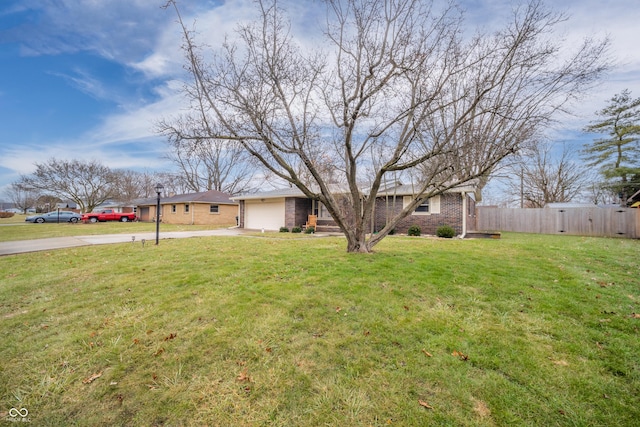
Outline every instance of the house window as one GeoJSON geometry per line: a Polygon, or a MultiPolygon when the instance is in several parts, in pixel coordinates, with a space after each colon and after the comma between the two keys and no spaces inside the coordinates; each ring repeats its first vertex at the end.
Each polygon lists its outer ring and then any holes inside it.
{"type": "Polygon", "coordinates": [[[318,219],[324,219],[331,220],[333,219],[326,207],[321,202],[313,200],[313,210],[315,215],[317,215],[318,219]]]}
{"type": "MultiPolygon", "coordinates": [[[[418,205],[412,214],[413,215],[425,215],[440,214],[440,195],[429,198],[418,205]]],[[[404,196],[403,201],[403,209],[415,200],[413,196],[404,196]]]]}
{"type": "Polygon", "coordinates": [[[219,212],[219,205],[210,205],[210,213],[213,214],[218,214],[219,212]]]}
{"type": "Polygon", "coordinates": [[[429,201],[428,199],[424,201],[415,209],[416,214],[417,213],[429,213],[429,201]]]}
{"type": "Polygon", "coordinates": [[[185,204],[184,211],[184,213],[189,213],[190,207],[190,205],[189,204],[185,204]]]}
{"type": "Polygon", "coordinates": [[[172,205],[171,206],[171,213],[175,213],[177,212],[177,208],[175,204],[174,204],[172,205]]]}

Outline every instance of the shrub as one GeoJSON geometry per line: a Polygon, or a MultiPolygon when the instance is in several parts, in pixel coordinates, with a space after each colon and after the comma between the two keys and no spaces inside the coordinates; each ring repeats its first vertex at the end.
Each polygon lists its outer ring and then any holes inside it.
{"type": "Polygon", "coordinates": [[[282,233],[288,233],[289,231],[290,230],[286,227],[280,227],[279,231],[282,233]]]}
{"type": "Polygon", "coordinates": [[[407,231],[408,236],[420,236],[421,234],[421,229],[420,227],[416,225],[413,225],[409,227],[408,232],[407,231]]]}
{"type": "Polygon", "coordinates": [[[0,212],[0,218],[10,218],[14,216],[15,214],[12,212],[0,212]]]}
{"type": "Polygon", "coordinates": [[[315,228],[316,227],[310,226],[305,229],[305,234],[313,234],[315,232],[315,228]]]}
{"type": "Polygon", "coordinates": [[[294,227],[293,227],[291,231],[293,233],[301,233],[302,231],[301,227],[296,227],[298,226],[294,227]]]}
{"type": "Polygon", "coordinates": [[[437,237],[446,238],[451,238],[455,236],[456,234],[455,230],[450,226],[446,225],[441,225],[443,226],[438,227],[436,231],[436,233],[437,237]]]}

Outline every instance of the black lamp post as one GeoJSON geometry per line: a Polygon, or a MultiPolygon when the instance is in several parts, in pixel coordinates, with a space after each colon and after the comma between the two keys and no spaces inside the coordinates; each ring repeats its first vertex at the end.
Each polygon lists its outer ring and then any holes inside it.
{"type": "Polygon", "coordinates": [[[160,213],[160,195],[164,188],[162,184],[158,183],[155,187],[155,188],[157,195],[156,217],[156,243],[154,244],[158,245],[159,243],[159,235],[160,213]]]}

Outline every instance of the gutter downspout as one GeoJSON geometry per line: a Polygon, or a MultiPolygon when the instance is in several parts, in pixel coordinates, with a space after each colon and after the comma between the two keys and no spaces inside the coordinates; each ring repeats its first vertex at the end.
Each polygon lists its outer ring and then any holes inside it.
{"type": "Polygon", "coordinates": [[[467,205],[466,192],[461,192],[462,198],[462,233],[460,237],[462,239],[464,239],[466,235],[467,231],[467,205]]]}
{"type": "Polygon", "coordinates": [[[194,219],[195,213],[196,204],[194,203],[192,204],[191,205],[191,225],[194,225],[195,217],[194,219]]]}

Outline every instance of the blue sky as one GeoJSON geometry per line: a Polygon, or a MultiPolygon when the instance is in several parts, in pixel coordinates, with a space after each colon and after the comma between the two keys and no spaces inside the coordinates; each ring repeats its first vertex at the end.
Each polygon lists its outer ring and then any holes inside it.
{"type": "MultiPolygon", "coordinates": [[[[171,10],[162,10],[163,0],[0,0],[0,200],[5,186],[34,170],[34,163],[56,158],[98,160],[113,168],[127,168],[141,171],[169,169],[170,165],[163,158],[165,143],[153,130],[156,120],[179,113],[182,103],[179,93],[183,74],[180,32],[171,10]]],[[[640,50],[636,47],[640,36],[640,4],[627,0],[566,0],[548,3],[568,13],[570,19],[563,29],[568,40],[577,42],[586,36],[603,37],[608,34],[612,39],[612,53],[618,64],[605,81],[576,108],[577,117],[566,118],[554,132],[554,140],[578,143],[586,138],[580,131],[612,95],[628,87],[636,97],[640,96],[640,50]]],[[[240,21],[251,18],[251,0],[181,0],[179,4],[186,23],[196,22],[202,40],[215,47],[240,21]]],[[[507,0],[463,0],[462,4],[468,11],[469,22],[492,27],[509,13],[511,2],[507,0]]],[[[313,1],[284,0],[302,10],[313,1]]]]}

